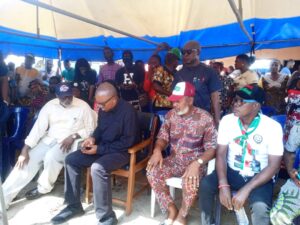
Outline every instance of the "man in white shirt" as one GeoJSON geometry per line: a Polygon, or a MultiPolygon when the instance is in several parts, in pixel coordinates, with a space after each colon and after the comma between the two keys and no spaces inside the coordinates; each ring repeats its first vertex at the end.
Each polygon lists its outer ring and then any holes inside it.
{"type": "Polygon", "coordinates": [[[201,225],[210,225],[212,222],[212,209],[216,194],[219,194],[220,203],[229,210],[233,210],[237,211],[243,208],[245,201],[248,199],[250,205],[252,224],[259,225],[270,225],[270,219],[269,212],[272,203],[273,183],[273,177],[279,169],[283,151],[283,138],[282,129],[279,123],[260,113],[260,107],[264,100],[264,93],[262,89],[256,85],[247,85],[236,92],[233,114],[225,115],[219,124],[218,139],[218,147],[216,157],[216,171],[203,179],[200,185],[201,225]],[[232,196],[232,191],[236,191],[236,195],[232,196]]]}
{"type": "Polygon", "coordinates": [[[85,102],[72,96],[72,89],[69,84],[61,83],[56,88],[56,92],[57,98],[50,101],[41,109],[38,118],[29,134],[25,140],[25,144],[22,150],[15,167],[3,184],[3,189],[6,207],[8,208],[10,203],[14,199],[21,189],[27,185],[38,172],[43,161],[44,169],[39,178],[37,188],[27,193],[26,196],[29,199],[34,199],[39,197],[44,194],[49,193],[53,188],[56,180],[64,164],[64,160],[66,156],[76,146],[73,146],[75,139],[80,138],[87,138],[94,129],[96,125],[96,114],[85,102]]]}

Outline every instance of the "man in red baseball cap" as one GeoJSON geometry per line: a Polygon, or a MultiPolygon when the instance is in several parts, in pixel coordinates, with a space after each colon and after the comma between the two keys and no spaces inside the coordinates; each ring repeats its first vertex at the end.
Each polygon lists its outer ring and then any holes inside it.
{"type": "Polygon", "coordinates": [[[161,224],[187,224],[186,216],[188,215],[188,211],[197,195],[197,191],[200,181],[206,170],[207,162],[214,157],[217,144],[217,134],[212,116],[206,111],[196,107],[193,104],[195,93],[195,88],[190,82],[178,82],[174,88],[172,94],[168,99],[173,102],[173,109],[166,114],[165,121],[162,126],[158,135],[153,154],[148,163],[147,170],[147,176],[150,184],[156,195],[157,199],[162,211],[168,214],[167,219],[161,224]],[[165,180],[174,176],[183,178],[182,183],[183,195],[181,207],[178,209],[171,197],[167,186],[165,180]],[[171,155],[163,160],[162,152],[169,144],[171,148],[171,155]]]}

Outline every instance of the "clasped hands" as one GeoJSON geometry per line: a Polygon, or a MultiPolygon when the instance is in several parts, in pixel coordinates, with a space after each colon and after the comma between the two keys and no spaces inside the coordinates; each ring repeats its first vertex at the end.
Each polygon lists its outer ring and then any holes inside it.
{"type": "Polygon", "coordinates": [[[219,194],[220,203],[229,210],[238,210],[242,208],[250,193],[245,186],[238,191],[236,193],[232,198],[231,193],[230,187],[229,185],[227,186],[220,187],[219,194]]]}
{"type": "Polygon", "coordinates": [[[95,138],[91,137],[90,137],[86,139],[85,139],[81,145],[81,152],[84,154],[90,155],[94,155],[97,154],[97,145],[95,143],[95,138]]]}

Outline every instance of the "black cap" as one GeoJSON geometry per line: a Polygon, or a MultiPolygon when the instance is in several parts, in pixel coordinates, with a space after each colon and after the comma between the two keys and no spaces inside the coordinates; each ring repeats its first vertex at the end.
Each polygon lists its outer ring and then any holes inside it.
{"type": "Polygon", "coordinates": [[[72,90],[72,86],[68,83],[62,83],[58,84],[55,88],[55,92],[58,97],[74,96],[73,95],[72,90]]]}
{"type": "Polygon", "coordinates": [[[242,88],[237,91],[236,90],[236,95],[244,99],[250,100],[254,100],[259,103],[262,104],[263,104],[265,99],[265,95],[264,90],[257,85],[246,85],[246,86],[242,88]]]}

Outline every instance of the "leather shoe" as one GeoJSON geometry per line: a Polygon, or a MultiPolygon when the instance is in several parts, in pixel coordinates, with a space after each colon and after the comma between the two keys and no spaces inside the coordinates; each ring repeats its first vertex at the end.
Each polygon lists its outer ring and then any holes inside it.
{"type": "Polygon", "coordinates": [[[100,220],[98,223],[98,225],[115,225],[119,222],[118,221],[115,215],[114,215],[110,217],[109,217],[104,220],[100,220]]]}
{"type": "Polygon", "coordinates": [[[84,214],[84,210],[83,210],[82,206],[68,206],[65,208],[59,213],[54,217],[51,220],[52,224],[59,224],[63,223],[76,216],[82,215],[84,214]]]}
{"type": "Polygon", "coordinates": [[[32,190],[27,192],[25,195],[26,199],[31,200],[37,199],[38,198],[42,196],[43,195],[45,194],[39,192],[38,189],[39,188],[36,188],[32,190]]]}

